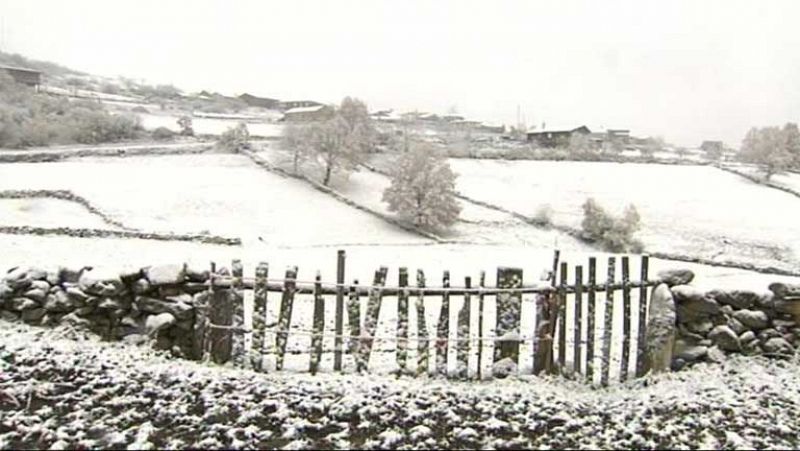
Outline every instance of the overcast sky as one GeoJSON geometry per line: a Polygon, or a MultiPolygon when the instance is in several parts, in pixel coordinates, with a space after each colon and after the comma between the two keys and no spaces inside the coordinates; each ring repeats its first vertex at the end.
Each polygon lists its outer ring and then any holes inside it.
{"type": "Polygon", "coordinates": [[[800,1],[520,1],[292,1],[0,0],[2,49],[104,75],[123,75],[156,83],[171,83],[187,91],[206,89],[232,94],[247,92],[284,99],[313,99],[333,103],[350,94],[364,99],[371,107],[445,112],[454,106],[461,114],[485,121],[516,123],[518,104],[528,124],[580,124],[631,129],[634,135],[660,135],[681,145],[698,145],[703,139],[721,139],[737,147],[749,127],[800,121],[800,1]]]}

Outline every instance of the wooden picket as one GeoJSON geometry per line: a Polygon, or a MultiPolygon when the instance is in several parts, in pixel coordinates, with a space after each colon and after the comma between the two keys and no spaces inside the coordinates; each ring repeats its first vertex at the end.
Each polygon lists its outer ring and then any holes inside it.
{"type": "Polygon", "coordinates": [[[367,372],[376,339],[395,342],[394,349],[378,348],[378,352],[394,352],[398,374],[409,373],[409,348],[415,342],[416,374],[424,374],[431,370],[441,376],[448,376],[448,363],[455,363],[454,376],[459,378],[484,377],[483,347],[493,342],[493,362],[509,359],[519,366],[519,348],[523,333],[520,319],[524,293],[536,295],[536,322],[533,326],[533,373],[544,371],[584,376],[591,384],[599,371],[601,385],[608,385],[619,367],[619,381],[630,378],[628,369],[634,366],[638,377],[643,373],[643,349],[646,330],[647,290],[659,282],[648,280],[648,256],[641,256],[641,281],[630,281],[630,256],[621,256],[621,283],[615,283],[616,257],[609,257],[607,279],[598,286],[596,278],[596,258],[590,257],[586,275],[582,265],[574,266],[574,282],[570,283],[569,265],[555,252],[550,286],[524,286],[520,268],[498,268],[497,288],[486,288],[485,272],[481,270],[478,286],[474,288],[471,276],[465,276],[463,287],[451,287],[450,271],[443,272],[442,287],[426,287],[424,271],[417,270],[416,286],[410,287],[407,267],[399,268],[398,287],[386,287],[387,267],[376,270],[372,285],[361,287],[356,278],[350,285],[344,282],[344,252],[338,252],[335,284],[325,284],[319,271],[312,282],[299,282],[296,266],[288,268],[282,281],[270,281],[268,263],[262,262],[257,265],[252,279],[244,278],[241,261],[233,260],[229,277],[224,268],[218,272],[213,263],[207,284],[197,284],[195,302],[197,317],[191,333],[194,340],[193,357],[223,363],[232,360],[236,366],[265,371],[284,369],[289,334],[310,335],[310,348],[291,353],[309,353],[308,370],[312,375],[322,371],[323,353],[333,352],[332,371],[343,371],[343,353],[354,356],[356,372],[367,372]],[[378,321],[385,296],[397,297],[396,329],[392,336],[379,335],[378,321]],[[309,295],[314,304],[310,331],[301,324],[292,329],[293,309],[296,294],[309,295]],[[426,314],[426,297],[430,294],[441,297],[433,349],[426,314]],[[326,350],[325,304],[335,298],[333,349],[326,350]],[[486,296],[495,302],[496,320],[494,333],[487,335],[484,330],[486,296]],[[244,292],[247,288],[253,290],[252,329],[244,324],[244,292]],[[269,290],[281,293],[276,324],[270,324],[269,290]],[[638,288],[637,342],[635,351],[631,350],[634,308],[631,292],[638,288]],[[455,340],[450,338],[450,315],[453,296],[460,296],[464,300],[454,318],[455,340]],[[411,337],[409,302],[414,297],[416,335],[411,337]],[[622,329],[613,331],[614,311],[622,308],[622,329]],[[612,366],[612,344],[621,348],[621,362],[612,366]],[[360,294],[369,296],[362,325],[360,294]],[[600,312],[603,333],[597,344],[596,316],[600,312]],[[597,292],[605,292],[603,309],[597,311],[597,292]],[[451,345],[454,349],[455,362],[447,362],[451,345]],[[621,291],[620,304],[615,304],[615,291],[621,291]],[[343,331],[346,309],[348,332],[343,331]],[[475,366],[471,365],[473,353],[477,354],[475,366]],[[601,346],[600,356],[596,355],[595,346],[601,346]],[[252,342],[244,339],[252,331],[252,342]],[[429,365],[433,350],[434,368],[429,365]],[[477,324],[477,330],[472,330],[473,318],[477,324]],[[569,368],[567,357],[573,358],[569,368]]]}

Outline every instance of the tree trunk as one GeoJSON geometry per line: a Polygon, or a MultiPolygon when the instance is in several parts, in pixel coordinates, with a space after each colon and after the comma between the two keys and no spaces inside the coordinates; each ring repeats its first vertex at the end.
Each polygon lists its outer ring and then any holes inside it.
{"type": "Polygon", "coordinates": [[[324,186],[328,186],[328,185],[330,181],[332,169],[332,165],[329,163],[326,167],[323,183],[324,186]]]}

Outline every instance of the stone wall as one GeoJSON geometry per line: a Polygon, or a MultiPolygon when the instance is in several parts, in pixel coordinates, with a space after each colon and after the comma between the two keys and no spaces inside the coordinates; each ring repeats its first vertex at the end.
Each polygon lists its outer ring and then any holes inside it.
{"type": "Polygon", "coordinates": [[[0,278],[0,315],[7,320],[21,320],[29,324],[53,326],[61,323],[96,333],[106,339],[138,343],[152,340],[157,349],[170,350],[177,356],[196,359],[201,357],[201,352],[192,332],[195,328],[196,308],[206,304],[207,291],[192,294],[188,284],[194,282],[206,282],[209,272],[193,270],[173,264],[146,268],[125,274],[107,273],[89,268],[73,269],[63,268],[57,271],[47,271],[35,268],[13,268],[0,278]]]}
{"type": "Polygon", "coordinates": [[[659,278],[667,282],[654,288],[652,293],[648,329],[648,348],[649,366],[655,370],[668,370],[664,367],[668,361],[673,371],[698,362],[719,362],[729,353],[739,353],[747,355],[765,355],[777,357],[794,354],[800,345],[800,286],[777,283],[769,285],[769,292],[761,293],[739,290],[716,290],[704,291],[690,285],[693,275],[690,271],[670,271],[659,274],[659,278]]]}

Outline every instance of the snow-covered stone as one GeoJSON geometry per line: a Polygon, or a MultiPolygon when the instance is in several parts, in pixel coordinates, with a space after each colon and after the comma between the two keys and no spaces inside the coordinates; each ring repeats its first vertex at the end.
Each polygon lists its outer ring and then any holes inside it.
{"type": "Polygon", "coordinates": [[[174,324],[176,320],[172,314],[168,313],[159,313],[161,314],[153,315],[149,316],[145,322],[145,328],[148,335],[153,336],[159,331],[174,324]]]}
{"type": "Polygon", "coordinates": [[[179,284],[185,281],[185,274],[183,266],[175,265],[160,265],[158,266],[153,266],[145,269],[145,275],[150,284],[155,286],[164,285],[172,285],[179,284]]]}
{"type": "Polygon", "coordinates": [[[726,325],[719,325],[714,328],[708,333],[708,337],[721,349],[728,351],[739,351],[741,347],[738,336],[731,328],[726,325]]]}
{"type": "Polygon", "coordinates": [[[666,371],[670,368],[675,337],[676,317],[675,305],[672,293],[666,284],[660,284],[653,289],[647,324],[645,341],[646,351],[646,369],[655,372],[666,371]]]}
{"type": "Polygon", "coordinates": [[[657,279],[671,287],[679,285],[686,285],[692,282],[695,275],[691,270],[685,269],[670,269],[661,271],[657,275],[657,279]]]}
{"type": "Polygon", "coordinates": [[[769,324],[769,318],[765,312],[758,310],[752,310],[742,309],[744,310],[739,310],[734,313],[734,317],[744,325],[747,327],[754,329],[765,329],[769,324]]]}

